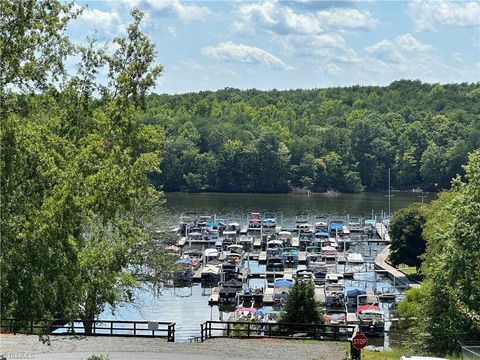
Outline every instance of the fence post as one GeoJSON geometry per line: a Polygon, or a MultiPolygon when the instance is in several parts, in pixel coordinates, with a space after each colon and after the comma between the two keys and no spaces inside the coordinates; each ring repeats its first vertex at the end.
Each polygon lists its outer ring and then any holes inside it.
{"type": "Polygon", "coordinates": [[[211,338],[211,327],[212,323],[210,322],[208,322],[209,327],[208,334],[208,338],[211,338]]]}
{"type": "Polygon", "coordinates": [[[31,320],[30,325],[30,334],[33,334],[33,322],[35,321],[31,320]]]}
{"type": "Polygon", "coordinates": [[[268,333],[268,337],[271,337],[272,335],[271,336],[272,332],[272,324],[270,323],[268,323],[269,328],[268,333]]]}
{"type": "Polygon", "coordinates": [[[94,319],[93,324],[93,335],[96,335],[96,322],[94,319]]]}
{"type": "Polygon", "coordinates": [[[251,323],[249,322],[248,321],[247,330],[247,336],[250,337],[250,327],[251,323]]]}
{"type": "Polygon", "coordinates": [[[204,328],[204,324],[203,323],[199,326],[201,326],[201,342],[203,342],[203,338],[204,328]]]}
{"type": "Polygon", "coordinates": [[[174,342],[175,340],[175,323],[170,323],[168,326],[168,342],[174,342]]]}
{"type": "Polygon", "coordinates": [[[136,322],[134,322],[133,325],[133,332],[135,336],[136,334],[136,322]]]}
{"type": "Polygon", "coordinates": [[[334,332],[334,340],[337,340],[338,334],[338,327],[336,326],[333,328],[334,332]]]}
{"type": "Polygon", "coordinates": [[[230,337],[230,322],[228,322],[227,325],[227,337],[230,337]]]}
{"type": "Polygon", "coordinates": [[[113,323],[115,322],[111,321],[110,324],[110,335],[113,335],[113,323]]]}

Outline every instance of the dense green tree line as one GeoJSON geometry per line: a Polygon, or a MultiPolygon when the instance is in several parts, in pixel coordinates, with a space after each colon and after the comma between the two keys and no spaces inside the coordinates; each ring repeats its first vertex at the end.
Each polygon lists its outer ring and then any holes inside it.
{"type": "Polygon", "coordinates": [[[465,163],[469,152],[480,147],[480,84],[463,84],[433,85],[420,82],[401,80],[384,87],[373,86],[306,90],[268,91],[227,89],[179,95],[151,95],[147,101],[147,110],[140,116],[143,123],[160,125],[166,132],[167,143],[161,165],[162,173],[152,177],[154,184],[167,190],[257,192],[284,192],[297,187],[320,191],[330,190],[353,191],[386,189],[387,169],[391,167],[394,187],[401,188],[420,187],[427,190],[437,190],[448,187],[451,178],[464,172],[461,165],[465,163]]]}
{"type": "Polygon", "coordinates": [[[21,319],[49,319],[53,317],[92,319],[102,311],[105,305],[128,299],[130,290],[147,259],[156,257],[145,252],[153,241],[153,220],[161,203],[161,195],[150,183],[147,174],[157,170],[164,134],[160,128],[141,124],[137,121],[139,108],[148,89],[154,85],[163,67],[154,64],[155,52],[152,43],[140,30],[142,14],[134,9],[132,13],[133,20],[124,38],[113,39],[115,51],[107,53],[92,41],[88,47],[74,46],[65,34],[67,23],[77,15],[74,4],[51,0],[23,1],[0,0],[1,37],[0,140],[1,205],[1,275],[0,308],[2,317],[15,317],[21,319]],[[64,66],[66,57],[76,52],[81,58],[76,75],[68,76],[64,66]],[[95,79],[100,71],[108,73],[108,83],[101,83],[95,79]]]}
{"type": "Polygon", "coordinates": [[[422,229],[420,235],[417,230],[412,231],[407,229],[406,234],[411,235],[415,233],[426,240],[426,250],[422,257],[421,272],[424,278],[420,288],[410,290],[404,300],[400,303],[399,309],[401,317],[410,318],[405,322],[409,329],[413,346],[424,353],[443,355],[459,350],[461,342],[480,341],[480,211],[480,149],[470,155],[466,168],[465,182],[458,177],[452,181],[452,189],[441,193],[438,199],[422,209],[414,208],[402,212],[401,216],[411,214],[415,217],[410,219],[417,224],[410,225],[411,229],[422,229]]]}

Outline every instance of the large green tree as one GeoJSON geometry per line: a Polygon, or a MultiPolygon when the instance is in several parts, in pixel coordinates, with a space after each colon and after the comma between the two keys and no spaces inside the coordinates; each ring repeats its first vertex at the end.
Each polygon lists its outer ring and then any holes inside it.
{"type": "Polygon", "coordinates": [[[405,264],[410,266],[414,266],[418,268],[421,264],[421,256],[425,252],[426,244],[423,234],[423,227],[425,223],[425,209],[422,205],[416,204],[412,204],[407,207],[397,211],[393,215],[389,229],[389,234],[391,238],[390,255],[390,261],[395,265],[405,264]]]}
{"type": "Polygon", "coordinates": [[[287,300],[284,306],[280,321],[286,323],[294,323],[305,324],[318,323],[322,322],[319,306],[315,299],[315,287],[313,283],[304,281],[295,282],[288,294],[287,300]]]}
{"type": "Polygon", "coordinates": [[[2,0],[2,25],[18,11],[20,23],[2,27],[1,53],[8,54],[7,73],[2,74],[2,125],[0,134],[2,190],[1,246],[1,315],[30,319],[60,316],[68,318],[79,316],[86,320],[94,319],[108,302],[112,306],[129,296],[127,290],[136,282],[131,270],[141,269],[145,261],[144,252],[152,238],[153,215],[161,202],[161,195],[150,184],[147,174],[158,171],[158,162],[164,131],[157,125],[145,125],[138,121],[138,113],[146,94],[162,71],[162,67],[154,64],[155,54],[153,45],[140,30],[142,12],[132,11],[133,23],[128,27],[126,38],[114,38],[115,52],[108,54],[97,48],[92,41],[88,47],[76,49],[81,56],[78,73],[71,78],[64,77],[63,60],[73,46],[63,34],[68,20],[76,16],[72,5],[50,0],[26,2],[23,11],[16,1],[2,0]],[[96,75],[102,67],[108,74],[108,83],[98,83],[96,75]],[[64,81],[51,83],[47,81],[61,77],[64,81]],[[41,93],[29,93],[32,87],[39,89],[41,93]],[[45,66],[48,59],[53,66],[45,66]]]}
{"type": "Polygon", "coordinates": [[[462,181],[458,178],[454,180],[452,190],[443,193],[431,204],[426,215],[426,221],[423,233],[427,242],[427,249],[422,266],[422,271],[425,277],[422,287],[421,311],[417,314],[418,318],[414,326],[414,339],[416,347],[427,353],[443,354],[459,350],[459,341],[478,341],[480,337],[480,269],[480,205],[480,151],[478,150],[470,155],[468,164],[465,166],[466,180],[462,181]]]}

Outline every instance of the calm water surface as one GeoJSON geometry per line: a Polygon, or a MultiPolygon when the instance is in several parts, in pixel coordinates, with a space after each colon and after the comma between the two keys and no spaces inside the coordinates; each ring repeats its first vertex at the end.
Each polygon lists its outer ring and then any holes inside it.
{"type": "MultiPolygon", "coordinates": [[[[180,193],[167,193],[166,197],[168,210],[173,218],[177,218],[180,214],[188,212],[196,212],[196,214],[225,216],[230,219],[245,220],[249,211],[270,211],[275,212],[280,222],[289,223],[293,221],[297,213],[304,211],[311,215],[312,219],[317,215],[325,214],[335,216],[348,216],[371,217],[372,211],[379,216],[382,211],[388,212],[388,198],[385,193],[347,194],[342,193],[302,195],[286,194],[242,194],[220,193],[198,193],[194,194],[180,193]]],[[[406,192],[392,192],[391,205],[391,212],[404,207],[413,202],[421,202],[420,193],[406,192]]],[[[434,197],[433,193],[423,200],[428,201],[434,197]]]]}
{"type": "MultiPolygon", "coordinates": [[[[245,221],[248,213],[253,210],[262,212],[267,211],[275,212],[280,223],[286,226],[293,224],[297,213],[303,211],[310,213],[312,223],[315,216],[322,214],[340,217],[347,215],[366,218],[370,218],[373,214],[379,216],[382,211],[388,211],[388,199],[384,193],[352,194],[313,194],[309,196],[288,194],[274,195],[254,194],[202,193],[195,194],[179,193],[168,193],[166,196],[169,221],[174,225],[182,213],[193,212],[201,214],[224,216],[230,220],[245,221]]],[[[199,335],[200,324],[207,320],[228,319],[229,312],[214,306],[209,306],[208,301],[211,289],[203,288],[198,284],[194,284],[190,287],[165,287],[157,294],[146,287],[135,292],[135,303],[118,307],[112,315],[111,309],[106,309],[100,317],[106,319],[176,321],[176,341],[183,341],[199,335]]],[[[390,290],[392,285],[389,280],[380,276],[376,278],[372,269],[358,268],[354,280],[346,281],[346,289],[361,288],[390,290]]],[[[414,202],[420,202],[419,193],[395,192],[390,203],[392,212],[414,202]]],[[[380,250],[382,246],[362,244],[355,250],[364,254],[365,260],[372,260],[380,250]]],[[[265,286],[264,280],[251,280],[250,286],[265,286]]],[[[251,269],[262,270],[262,266],[252,260],[249,264],[251,269]]],[[[430,194],[424,201],[430,201],[434,196],[430,194]]],[[[343,271],[343,265],[339,265],[339,271],[343,271]]],[[[389,308],[382,308],[388,312],[389,308]]]]}

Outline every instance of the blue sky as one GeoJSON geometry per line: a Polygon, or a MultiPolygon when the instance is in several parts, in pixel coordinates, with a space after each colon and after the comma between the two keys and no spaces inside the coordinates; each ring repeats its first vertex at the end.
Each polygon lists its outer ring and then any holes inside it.
{"type": "Polygon", "coordinates": [[[97,1],[77,2],[81,6],[87,6],[82,15],[69,28],[69,33],[76,42],[83,42],[88,35],[96,34],[100,42],[107,41],[118,35],[123,35],[130,20],[129,11],[135,6],[145,12],[144,30],[156,44],[158,62],[164,65],[164,73],[155,91],[161,93],[179,93],[203,90],[216,90],[224,87],[270,89],[312,88],[351,85],[385,85],[400,79],[418,79],[430,83],[480,82],[480,1],[457,1],[451,2],[435,0],[401,1],[315,1],[311,0],[283,1],[193,1],[126,0],[122,1],[97,1]]]}

